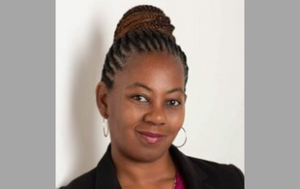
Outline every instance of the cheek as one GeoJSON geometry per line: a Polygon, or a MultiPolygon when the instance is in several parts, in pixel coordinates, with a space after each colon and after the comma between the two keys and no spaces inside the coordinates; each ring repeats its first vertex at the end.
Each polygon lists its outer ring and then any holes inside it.
{"type": "Polygon", "coordinates": [[[110,129],[113,135],[117,137],[119,135],[126,137],[125,133],[133,130],[134,128],[142,119],[143,112],[142,109],[137,108],[130,103],[128,103],[128,100],[124,99],[118,99],[120,100],[115,100],[110,103],[109,110],[109,123],[110,129]]]}
{"type": "Polygon", "coordinates": [[[170,125],[170,129],[172,129],[172,133],[173,132],[177,133],[183,125],[185,114],[184,108],[182,108],[182,109],[174,111],[168,111],[168,125],[170,125]]]}

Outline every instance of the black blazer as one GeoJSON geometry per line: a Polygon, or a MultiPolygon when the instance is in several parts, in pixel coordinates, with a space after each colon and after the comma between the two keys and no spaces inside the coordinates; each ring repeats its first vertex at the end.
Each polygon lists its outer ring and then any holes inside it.
{"type": "MultiPolygon", "coordinates": [[[[244,189],[244,175],[238,168],[233,165],[220,164],[208,161],[186,156],[181,152],[174,146],[170,146],[170,153],[176,166],[183,178],[185,182],[185,186],[189,189],[244,189]]],[[[62,189],[122,189],[118,181],[115,170],[111,155],[111,149],[110,144],[107,150],[103,157],[100,161],[96,168],[86,173],[72,181],[69,185],[59,188],[62,189]]]]}

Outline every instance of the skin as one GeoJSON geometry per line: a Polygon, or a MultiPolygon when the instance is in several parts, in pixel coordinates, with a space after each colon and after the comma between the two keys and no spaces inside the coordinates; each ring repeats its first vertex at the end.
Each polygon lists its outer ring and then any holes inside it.
{"type": "Polygon", "coordinates": [[[97,98],[97,105],[102,116],[108,120],[111,141],[112,157],[115,164],[118,178],[123,188],[171,188],[176,170],[171,158],[168,150],[174,139],[182,126],[184,120],[186,96],[184,92],[184,71],[179,59],[171,55],[164,53],[149,53],[147,54],[137,54],[133,55],[127,59],[122,71],[118,71],[114,77],[114,84],[112,89],[108,89],[103,81],[99,83],[96,90],[97,98]],[[157,143],[149,143],[140,132],[147,132],[156,133],[163,135],[157,143]]]}

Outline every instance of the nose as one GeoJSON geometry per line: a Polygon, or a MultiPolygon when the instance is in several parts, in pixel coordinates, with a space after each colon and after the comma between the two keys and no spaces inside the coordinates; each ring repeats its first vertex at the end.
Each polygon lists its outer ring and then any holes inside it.
{"type": "Polygon", "coordinates": [[[149,111],[145,114],[144,119],[146,122],[151,124],[152,125],[161,126],[166,124],[166,116],[165,112],[164,107],[163,107],[159,105],[152,105],[149,109],[149,111]]]}

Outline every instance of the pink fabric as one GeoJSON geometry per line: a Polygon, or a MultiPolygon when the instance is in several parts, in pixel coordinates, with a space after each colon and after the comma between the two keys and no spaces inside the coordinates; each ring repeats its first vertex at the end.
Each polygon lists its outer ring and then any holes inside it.
{"type": "Polygon", "coordinates": [[[176,174],[176,184],[174,189],[185,189],[184,181],[182,177],[179,173],[178,171],[176,174]]]}

